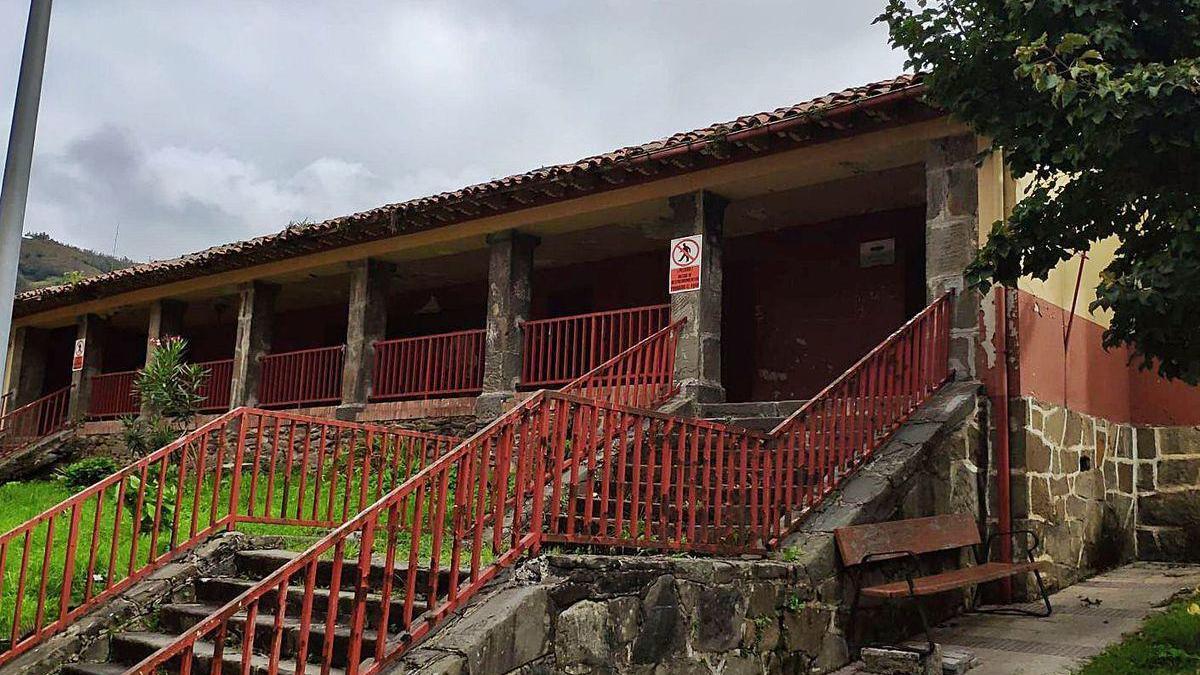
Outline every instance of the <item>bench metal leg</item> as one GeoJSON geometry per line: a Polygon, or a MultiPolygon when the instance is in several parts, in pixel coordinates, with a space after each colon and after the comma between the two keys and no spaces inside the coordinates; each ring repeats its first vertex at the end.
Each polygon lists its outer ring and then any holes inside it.
{"type": "Polygon", "coordinates": [[[1045,610],[1031,610],[1018,607],[998,607],[980,608],[980,595],[982,584],[976,585],[973,594],[972,607],[966,611],[971,613],[1018,616],[1026,616],[1040,618],[1046,618],[1052,615],[1052,606],[1045,586],[1039,571],[1035,569],[1033,572],[1045,610]]]}

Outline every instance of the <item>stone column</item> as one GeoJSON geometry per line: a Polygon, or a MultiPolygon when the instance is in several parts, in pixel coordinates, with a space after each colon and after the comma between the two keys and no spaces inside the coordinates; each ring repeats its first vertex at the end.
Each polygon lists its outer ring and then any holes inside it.
{"type": "Polygon", "coordinates": [[[145,362],[148,366],[152,358],[157,342],[170,337],[178,337],[182,335],[183,325],[183,316],[186,309],[186,302],[168,299],[162,299],[151,304],[147,335],[147,341],[145,362]]]}
{"type": "Polygon", "coordinates": [[[704,403],[725,401],[725,392],[721,377],[721,337],[723,272],[722,268],[723,220],[728,200],[712,192],[700,191],[674,197],[670,200],[675,226],[674,237],[703,234],[703,248],[701,256],[701,286],[699,290],[673,294],[671,298],[671,320],[688,319],[681,330],[676,351],[675,378],[684,396],[696,402],[704,403]]]}
{"type": "MultiPolygon", "coordinates": [[[[29,327],[20,327],[12,331],[12,349],[10,353],[8,386],[13,395],[9,403],[10,410],[35,400],[40,396],[46,370],[47,349],[49,334],[47,330],[29,327]]],[[[55,364],[66,369],[70,364],[55,364]]]]}
{"type": "Polygon", "coordinates": [[[975,162],[977,151],[976,139],[972,134],[933,140],[928,147],[926,159],[927,216],[926,227],[926,271],[927,293],[929,301],[951,289],[959,292],[951,328],[951,366],[960,378],[970,378],[976,375],[975,358],[980,298],[979,292],[965,290],[964,270],[978,249],[978,172],[975,162]]]}
{"type": "Polygon", "coordinates": [[[536,237],[512,230],[488,236],[490,250],[488,304],[486,322],[485,355],[482,393],[477,402],[477,412],[482,416],[494,415],[501,411],[505,402],[514,395],[519,379],[522,360],[522,345],[520,323],[528,317],[531,304],[531,280],[533,268],[533,252],[539,241],[536,237]]]}
{"type": "Polygon", "coordinates": [[[77,371],[73,370],[71,380],[73,386],[69,398],[69,415],[71,419],[81,421],[86,417],[90,402],[92,378],[100,373],[103,361],[104,336],[107,325],[106,321],[100,317],[92,314],[87,314],[77,318],[77,339],[85,340],[83,368],[77,371]]]}
{"type": "Polygon", "coordinates": [[[365,406],[373,389],[374,342],[384,339],[386,330],[388,291],[396,269],[393,264],[377,260],[365,259],[354,262],[351,271],[351,281],[348,304],[348,319],[342,383],[342,402],[337,411],[337,416],[341,419],[353,420],[365,406]]]}
{"type": "Polygon", "coordinates": [[[271,345],[274,305],[279,286],[255,281],[239,286],[239,306],[231,389],[231,407],[256,405],[261,371],[262,358],[269,350],[271,345]]]}

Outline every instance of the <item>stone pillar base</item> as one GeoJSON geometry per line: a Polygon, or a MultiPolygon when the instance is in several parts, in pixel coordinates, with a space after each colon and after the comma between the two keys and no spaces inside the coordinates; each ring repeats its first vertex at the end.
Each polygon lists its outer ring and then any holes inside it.
{"type": "Polygon", "coordinates": [[[351,403],[337,406],[335,410],[335,419],[342,421],[348,421],[352,422],[357,420],[360,413],[365,410],[366,405],[361,403],[351,403]]]}
{"type": "Polygon", "coordinates": [[[699,404],[704,403],[723,403],[726,399],[726,392],[722,386],[710,383],[704,383],[692,381],[684,381],[680,387],[680,395],[685,398],[699,404]]]}
{"type": "Polygon", "coordinates": [[[493,419],[505,412],[508,402],[516,396],[516,391],[498,391],[496,392],[489,392],[482,394],[477,398],[475,406],[476,416],[480,418],[493,419]]]}

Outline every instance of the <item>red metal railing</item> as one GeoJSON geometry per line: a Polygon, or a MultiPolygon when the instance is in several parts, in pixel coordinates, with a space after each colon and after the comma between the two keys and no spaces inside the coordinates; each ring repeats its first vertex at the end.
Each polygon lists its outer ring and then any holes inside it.
{"type": "Polygon", "coordinates": [[[106,419],[138,413],[140,408],[140,399],[135,390],[135,383],[139,372],[135,370],[96,375],[91,378],[90,386],[91,388],[87,415],[89,419],[106,419]]]}
{"type": "Polygon", "coordinates": [[[541,528],[538,496],[544,492],[546,467],[541,450],[548,421],[540,392],[424,469],[269,576],[201,621],[128,672],[151,673],[172,663],[184,664],[183,673],[190,669],[197,643],[216,645],[210,661],[221,664],[225,654],[241,654],[242,664],[248,664],[256,643],[269,646],[265,672],[279,673],[280,647],[288,626],[299,626],[300,641],[295,647],[295,662],[318,664],[312,671],[329,672],[334,660],[333,639],[324,639],[319,649],[310,649],[307,637],[314,626],[325,626],[325,635],[333,635],[339,614],[351,624],[345,673],[377,673],[430,630],[436,622],[461,605],[501,570],[538,543],[541,528]],[[354,593],[348,609],[332,601],[317,610],[315,581],[320,562],[332,558],[330,597],[354,593]],[[371,579],[372,556],[378,544],[384,544],[383,568],[395,572],[371,579]],[[237,630],[241,622],[252,625],[258,616],[273,616],[273,623],[254,633],[237,630]],[[523,505],[532,498],[533,513],[507,508],[508,503],[523,505]],[[377,594],[378,611],[367,612],[371,594],[377,594]],[[373,635],[373,647],[364,650],[364,634],[373,635]],[[301,597],[287,601],[291,589],[302,590],[301,597]]]}
{"type": "Polygon", "coordinates": [[[8,456],[47,436],[55,433],[66,427],[69,421],[69,399],[71,386],[68,386],[11,411],[0,417],[0,457],[8,456]]]}
{"type": "Polygon", "coordinates": [[[339,346],[311,349],[268,355],[263,358],[260,385],[258,394],[259,404],[264,407],[327,404],[340,402],[344,351],[344,346],[339,346]]]}
{"type": "Polygon", "coordinates": [[[204,400],[200,407],[201,412],[214,412],[228,410],[230,406],[233,363],[233,359],[226,359],[198,363],[197,365],[205,369],[208,373],[198,391],[204,400]]]}
{"type": "Polygon", "coordinates": [[[656,305],[556,318],[528,321],[523,324],[523,356],[521,385],[527,387],[554,386],[568,383],[628,349],[650,335],[666,326],[669,321],[670,305],[656,305]]]}
{"type": "Polygon", "coordinates": [[[372,400],[387,400],[407,398],[475,394],[482,390],[485,331],[481,329],[434,335],[375,342],[372,400]]]}
{"type": "Polygon", "coordinates": [[[779,458],[772,495],[779,526],[773,534],[776,539],[800,522],[807,512],[872,456],[917,407],[929,399],[954,374],[949,369],[949,336],[954,297],[953,291],[938,298],[770,432],[773,453],[779,458]]]}
{"type": "MultiPolygon", "coordinates": [[[[223,654],[241,652],[244,673],[256,644],[270,644],[265,669],[269,675],[279,672],[280,648],[288,627],[298,625],[302,637],[323,622],[326,636],[333,634],[339,614],[349,615],[351,627],[344,670],[350,675],[379,673],[502,570],[546,541],[702,551],[759,551],[771,546],[832,488],[843,481],[952,375],[947,368],[951,296],[941,297],[768,435],[705,421],[681,419],[609,402],[623,399],[610,385],[578,389],[599,398],[541,390],[410,477],[273,574],[198,623],[132,669],[131,673],[150,673],[173,662],[189,673],[198,644],[213,645],[212,663],[223,664],[223,654]],[[348,613],[332,601],[316,611],[318,565],[332,557],[330,598],[353,591],[348,613]],[[382,547],[384,568],[395,572],[376,583],[371,574],[373,553],[382,547]],[[240,632],[238,624],[257,625],[260,614],[274,618],[262,631],[240,632]],[[288,601],[290,590],[302,589],[300,602],[288,601]],[[378,611],[368,611],[369,596],[377,594],[378,611]],[[395,600],[400,616],[389,616],[395,600]],[[347,571],[349,588],[340,588],[347,571]]],[[[328,672],[333,663],[333,640],[324,639],[318,655],[301,636],[295,662],[328,672]]],[[[658,340],[644,340],[620,356],[622,361],[654,349],[658,340]]],[[[238,440],[239,454],[260,447],[267,436],[260,421],[255,445],[238,440]]],[[[251,474],[274,476],[256,454],[251,474]]],[[[365,463],[360,475],[374,476],[365,463]]],[[[243,423],[242,436],[255,425],[243,423]]]]}
{"type": "Polygon", "coordinates": [[[681,319],[657,331],[563,387],[561,392],[633,407],[652,408],[655,403],[667,400],[677,392],[673,375],[676,350],[680,331],[686,320],[681,319]]]}
{"type": "Polygon", "coordinates": [[[0,667],[71,623],[75,618],[117,595],[212,534],[244,522],[330,527],[339,525],[451,449],[459,439],[374,425],[344,423],[278,412],[241,408],[224,414],[0,537],[0,622],[9,644],[0,647],[0,667]]]}

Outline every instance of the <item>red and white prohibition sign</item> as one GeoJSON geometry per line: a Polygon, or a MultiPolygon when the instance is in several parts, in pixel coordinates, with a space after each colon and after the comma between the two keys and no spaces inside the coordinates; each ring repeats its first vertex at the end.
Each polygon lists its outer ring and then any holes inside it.
{"type": "Polygon", "coordinates": [[[701,282],[702,235],[692,235],[671,240],[668,290],[670,294],[698,290],[701,282]]]}

